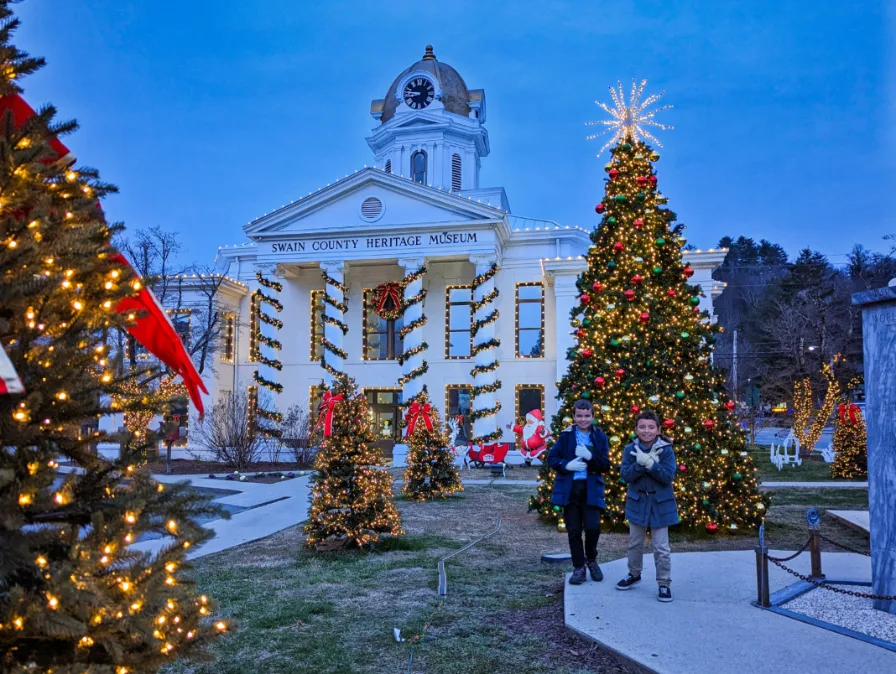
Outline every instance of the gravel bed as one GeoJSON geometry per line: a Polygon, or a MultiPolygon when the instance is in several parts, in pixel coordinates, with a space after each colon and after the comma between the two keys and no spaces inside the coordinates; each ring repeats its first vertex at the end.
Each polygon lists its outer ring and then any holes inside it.
{"type": "MultiPolygon", "coordinates": [[[[784,604],[782,608],[883,640],[896,643],[896,615],[874,609],[872,600],[844,595],[819,588],[815,588],[784,604]]],[[[843,589],[867,593],[871,592],[870,586],[842,585],[830,584],[843,589]]]]}

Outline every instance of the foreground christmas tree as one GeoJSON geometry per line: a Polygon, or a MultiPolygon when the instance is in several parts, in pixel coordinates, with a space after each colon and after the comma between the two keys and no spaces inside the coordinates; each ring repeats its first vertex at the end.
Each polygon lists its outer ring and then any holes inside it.
{"type": "Polygon", "coordinates": [[[194,522],[194,516],[216,512],[203,500],[176,487],[163,487],[139,470],[115,466],[97,457],[90,444],[105,440],[101,434],[82,433],[82,426],[112,410],[102,402],[114,393],[123,393],[122,409],[161,415],[165,401],[125,395],[132,375],[119,375],[120,356],[108,351],[114,335],[140,318],[114,309],[139,292],[138,282],[115,257],[111,236],[122,228],[107,226],[98,202],[112,190],[93,170],[69,168],[69,152],[56,136],[75,130],[75,123],[56,124],[52,107],[34,113],[20,95],[20,81],[44,63],[17,50],[9,41],[17,24],[6,1],[0,0],[0,337],[0,346],[8,355],[24,386],[24,393],[0,395],[0,672],[52,672],[56,674],[125,674],[151,672],[181,656],[201,656],[211,637],[228,626],[211,620],[212,603],[197,593],[187,575],[186,551],[211,534],[194,522]],[[154,556],[129,547],[149,532],[167,542],[154,556]]]}
{"type": "Polygon", "coordinates": [[[838,405],[835,430],[833,437],[833,449],[836,453],[835,460],[831,467],[831,476],[835,478],[856,478],[867,477],[867,443],[866,426],[860,409],[855,405],[845,400],[838,405]]]}
{"type": "Polygon", "coordinates": [[[397,535],[403,533],[399,514],[394,502],[392,476],[386,471],[378,469],[383,460],[382,451],[376,446],[376,435],[369,421],[369,410],[366,396],[359,392],[353,379],[340,373],[329,390],[324,391],[316,432],[322,434],[322,442],[315,460],[315,474],[312,480],[312,501],[305,530],[306,546],[322,551],[374,545],[382,534],[397,535]]]}
{"type": "Polygon", "coordinates": [[[411,500],[429,500],[437,498],[444,498],[463,489],[458,469],[454,463],[454,457],[448,447],[450,443],[449,435],[443,425],[437,409],[431,406],[426,388],[411,404],[406,415],[406,438],[409,447],[407,455],[407,467],[404,473],[404,482],[403,493],[411,500]]]}
{"type": "MultiPolygon", "coordinates": [[[[660,156],[641,139],[653,137],[642,128],[646,123],[658,126],[646,110],[659,96],[639,100],[644,83],[634,88],[627,106],[622,93],[612,90],[616,108],[603,107],[615,117],[607,123],[615,132],[605,196],[595,210],[603,216],[600,225],[592,234],[587,269],[577,281],[581,297],[571,316],[578,345],[567,354],[572,362],[558,387],[561,403],[553,421],[554,436],[571,423],[573,402],[581,398],[594,402],[596,422],[610,438],[612,463],[617,467],[606,478],[607,520],[616,525],[623,523],[626,486],[619,475],[622,449],[633,436],[635,418],[640,409],[653,409],[664,421],[661,431],[673,439],[679,468],[675,481],[680,518],[685,526],[732,530],[758,526],[767,506],[759,492],[754,466],[748,456],[733,413],[734,403],[725,396],[723,374],[712,367],[710,355],[717,330],[706,311],[701,313],[699,289],[688,282],[694,271],[682,261],[683,226],[675,224],[675,214],[663,206],[667,201],[658,190],[654,166],[660,156]]],[[[540,472],[541,483],[530,505],[556,521],[560,514],[549,505],[554,473],[544,466],[540,472]]]]}

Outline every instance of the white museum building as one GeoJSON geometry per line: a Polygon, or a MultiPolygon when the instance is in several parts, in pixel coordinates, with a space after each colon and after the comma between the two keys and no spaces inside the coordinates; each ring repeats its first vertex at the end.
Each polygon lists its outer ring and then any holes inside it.
{"type": "MultiPolygon", "coordinates": [[[[255,372],[283,386],[274,398],[280,411],[295,403],[311,406],[315,387],[332,376],[321,364],[322,354],[331,370],[348,372],[369,398],[373,422],[386,455],[402,462],[399,405],[426,386],[433,404],[462,423],[457,442],[501,431],[504,443],[516,440],[510,426],[532,409],[542,410],[547,423],[556,409],[556,383],[565,372],[567,349],[574,346],[569,316],[578,295],[574,281],[584,269],[589,230],[515,215],[503,187],[480,185],[480,163],[490,154],[485,90],[470,89],[457,71],[437,59],[429,46],[422,58],[395,77],[382,99],[373,100],[369,111],[376,124],[367,139],[374,163],[243,226],[248,243],[218,249],[227,277],[218,296],[225,322],[225,338],[205,376],[210,395],[207,408],[223,393],[254,394],[255,372]],[[397,317],[390,317],[396,287],[407,298],[426,296],[397,317]],[[470,410],[499,406],[498,413],[469,422],[470,410]],[[258,319],[259,306],[283,325],[279,329],[258,319]],[[276,353],[259,343],[258,333],[281,343],[276,353]],[[472,386],[491,386],[500,381],[500,388],[471,398],[472,386]],[[474,323],[491,315],[496,308],[499,317],[475,330],[474,323]],[[258,299],[261,294],[277,298],[281,311],[258,299]],[[403,376],[420,370],[425,360],[427,370],[421,376],[403,381],[403,376]],[[277,371],[259,354],[278,360],[282,367],[277,371]],[[474,289],[474,278],[490,275],[493,266],[497,271],[474,289]],[[261,280],[275,281],[278,292],[261,280]]],[[[724,258],[724,250],[685,252],[686,260],[695,271],[692,281],[705,290],[701,308],[712,312],[712,297],[722,290],[710,276],[724,258]]],[[[507,461],[522,462],[522,456],[512,450],[507,461]]]]}

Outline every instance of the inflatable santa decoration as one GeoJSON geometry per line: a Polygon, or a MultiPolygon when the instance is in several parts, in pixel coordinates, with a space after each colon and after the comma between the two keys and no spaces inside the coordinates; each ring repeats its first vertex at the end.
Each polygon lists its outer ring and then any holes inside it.
{"type": "Polygon", "coordinates": [[[536,409],[526,414],[526,425],[516,425],[512,427],[515,433],[522,437],[517,447],[523,456],[527,465],[531,465],[532,460],[539,458],[542,453],[546,451],[547,447],[546,443],[551,434],[544,422],[542,412],[536,409]]]}

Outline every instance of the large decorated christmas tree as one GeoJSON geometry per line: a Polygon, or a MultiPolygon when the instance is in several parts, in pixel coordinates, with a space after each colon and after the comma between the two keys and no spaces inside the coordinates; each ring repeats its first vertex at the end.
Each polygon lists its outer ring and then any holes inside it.
{"type": "MultiPolygon", "coordinates": [[[[767,507],[758,489],[756,473],[733,415],[734,402],[725,395],[723,374],[712,367],[711,354],[718,328],[700,307],[700,289],[688,281],[695,271],[682,260],[683,230],[658,189],[655,165],[660,157],[643,139],[653,139],[643,126],[657,125],[648,109],[660,96],[640,100],[644,82],[634,87],[627,105],[622,90],[612,90],[616,108],[603,106],[614,118],[605,122],[614,132],[605,196],[595,210],[603,218],[591,236],[587,269],[576,282],[581,296],[570,317],[577,343],[569,352],[570,365],[558,388],[560,404],[553,421],[554,437],[571,423],[573,403],[583,397],[595,405],[595,421],[609,437],[613,470],[607,474],[607,520],[616,525],[623,523],[626,485],[618,473],[623,448],[634,436],[635,417],[640,410],[653,409],[663,420],[661,432],[672,438],[679,466],[675,481],[680,518],[686,526],[731,530],[758,526],[767,507]]],[[[554,473],[546,465],[540,472],[541,483],[531,503],[542,514],[557,521],[561,514],[549,505],[554,473]]]]}
{"type": "Polygon", "coordinates": [[[378,469],[384,456],[376,444],[376,435],[369,419],[369,409],[366,396],[359,392],[353,379],[341,373],[323,394],[320,409],[320,415],[315,431],[323,439],[315,460],[315,474],[312,480],[312,501],[305,530],[306,546],[322,551],[374,545],[382,534],[397,535],[403,533],[399,513],[394,502],[392,477],[387,471],[378,469]]]}
{"type": "Polygon", "coordinates": [[[450,439],[438,411],[429,401],[428,393],[425,388],[407,409],[405,433],[408,444],[407,466],[404,472],[403,494],[411,500],[429,500],[437,498],[444,498],[463,489],[458,469],[454,462],[454,456],[448,448],[450,439]]]}
{"type": "Polygon", "coordinates": [[[831,467],[831,476],[835,478],[846,478],[850,479],[867,477],[867,429],[861,410],[858,406],[844,399],[838,406],[834,433],[832,441],[833,449],[836,453],[835,459],[831,467]]]}
{"type": "MultiPolygon", "coordinates": [[[[93,444],[106,439],[90,426],[99,416],[111,413],[110,396],[120,394],[120,410],[151,416],[164,414],[166,403],[160,396],[127,395],[135,374],[121,371],[121,355],[110,350],[118,331],[130,330],[146,342],[154,320],[122,307],[143,303],[141,284],[111,246],[112,237],[121,227],[107,225],[98,202],[113,190],[92,170],[72,167],[70,153],[57,136],[75,130],[74,122],[58,124],[51,106],[34,111],[21,96],[20,81],[44,63],[16,49],[9,40],[17,24],[6,1],[0,0],[0,335],[0,346],[19,375],[24,390],[0,394],[0,649],[0,672],[13,673],[34,672],[116,674],[153,673],[179,656],[201,656],[210,639],[228,625],[210,620],[213,606],[191,583],[186,552],[212,535],[196,522],[196,516],[218,512],[203,498],[176,486],[165,488],[135,466],[116,466],[97,456],[93,444]],[[130,547],[147,533],[166,542],[156,554],[142,553],[130,547]]],[[[180,353],[168,348],[171,363],[180,353]]]]}

